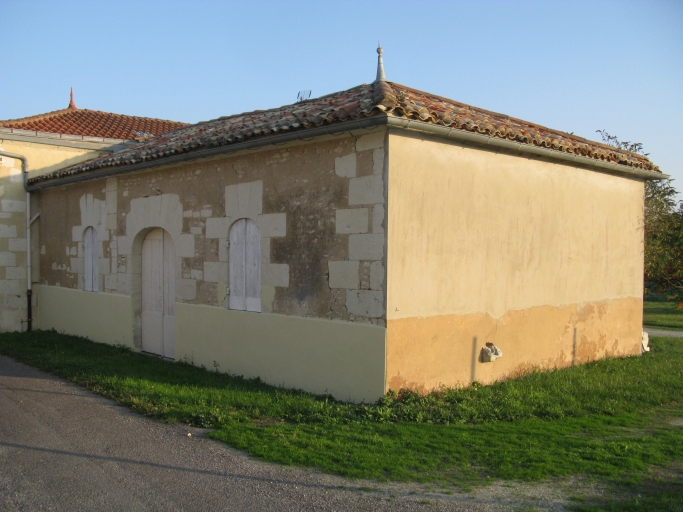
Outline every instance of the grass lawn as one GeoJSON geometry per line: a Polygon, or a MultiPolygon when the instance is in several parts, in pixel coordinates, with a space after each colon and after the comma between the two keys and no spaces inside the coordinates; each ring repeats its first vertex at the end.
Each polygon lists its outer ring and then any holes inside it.
{"type": "Polygon", "coordinates": [[[680,465],[683,460],[683,340],[653,337],[651,352],[639,357],[609,359],[567,369],[533,373],[495,385],[441,390],[424,397],[407,391],[389,394],[376,404],[348,404],[321,396],[268,386],[259,381],[212,372],[181,363],[172,363],[133,352],[51,332],[0,334],[0,354],[68,379],[135,410],[163,421],[215,427],[210,435],[261,459],[281,463],[315,467],[344,476],[385,480],[429,482],[442,485],[475,486],[494,479],[535,480],[579,474],[611,484],[615,495],[603,504],[587,506],[577,501],[576,510],[617,510],[683,510],[683,488],[680,465]]]}
{"type": "Polygon", "coordinates": [[[677,302],[656,302],[644,301],[644,313],[643,324],[647,326],[673,330],[683,330],[683,311],[677,310],[677,302]]]}

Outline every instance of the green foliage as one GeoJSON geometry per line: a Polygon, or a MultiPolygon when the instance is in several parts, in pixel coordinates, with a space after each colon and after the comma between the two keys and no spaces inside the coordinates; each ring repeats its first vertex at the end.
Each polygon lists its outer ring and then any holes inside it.
{"type": "MultiPolygon", "coordinates": [[[[673,186],[671,180],[650,181],[646,181],[645,190],[644,224],[646,293],[666,293],[671,300],[676,300],[679,304],[679,308],[683,308],[683,206],[676,198],[678,192],[673,186]]],[[[623,141],[603,130],[598,130],[604,143],[624,150],[644,154],[642,144],[623,141]]]]}

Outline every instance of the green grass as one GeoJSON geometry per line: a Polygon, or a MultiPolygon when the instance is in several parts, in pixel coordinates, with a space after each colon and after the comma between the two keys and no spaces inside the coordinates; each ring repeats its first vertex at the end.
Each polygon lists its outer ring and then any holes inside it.
{"type": "Polygon", "coordinates": [[[683,417],[683,341],[666,338],[652,338],[652,351],[640,357],[609,359],[567,369],[533,373],[495,385],[441,390],[424,397],[408,391],[390,394],[375,404],[348,404],[326,397],[268,386],[259,381],[212,372],[181,363],[171,363],[129,351],[55,333],[0,334],[0,353],[85,386],[139,412],[163,420],[217,428],[210,435],[263,460],[313,467],[347,476],[386,480],[430,482],[467,486],[497,479],[535,480],[578,474],[637,486],[650,479],[653,468],[665,468],[683,459],[683,428],[671,425],[671,417],[683,417]]]}
{"type": "Polygon", "coordinates": [[[683,330],[683,311],[677,310],[677,302],[666,302],[644,301],[644,313],[643,324],[647,326],[673,330],[683,330]]]}

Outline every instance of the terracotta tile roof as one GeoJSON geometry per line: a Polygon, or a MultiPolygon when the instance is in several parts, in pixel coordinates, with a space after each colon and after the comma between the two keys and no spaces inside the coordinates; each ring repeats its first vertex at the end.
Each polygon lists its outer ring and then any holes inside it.
{"type": "Polygon", "coordinates": [[[78,174],[102,168],[119,167],[165,158],[185,153],[235,144],[257,138],[368,117],[385,116],[415,120],[556,150],[640,169],[659,172],[658,168],[645,156],[621,150],[576,136],[416,90],[395,83],[379,81],[322,97],[269,110],[261,110],[215,119],[170,132],[104,157],[31,179],[32,183],[78,174]]]}
{"type": "Polygon", "coordinates": [[[68,108],[30,117],[0,121],[0,127],[34,131],[130,140],[159,135],[163,133],[187,126],[187,123],[148,118],[123,115],[93,110],[76,108],[72,100],[68,108]]]}

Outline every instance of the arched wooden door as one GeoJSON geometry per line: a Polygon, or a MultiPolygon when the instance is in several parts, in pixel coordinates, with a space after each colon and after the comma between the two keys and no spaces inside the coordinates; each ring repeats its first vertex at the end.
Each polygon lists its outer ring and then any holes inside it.
{"type": "Polygon", "coordinates": [[[169,358],[175,359],[175,251],[173,241],[169,233],[160,228],[151,231],[144,240],[142,251],[142,309],[141,313],[142,329],[142,350],[169,358]]]}

